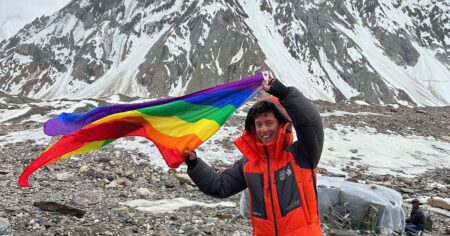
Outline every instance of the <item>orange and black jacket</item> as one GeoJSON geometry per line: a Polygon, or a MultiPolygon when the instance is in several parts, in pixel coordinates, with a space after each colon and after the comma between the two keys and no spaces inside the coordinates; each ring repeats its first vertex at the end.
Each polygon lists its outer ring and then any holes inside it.
{"type": "Polygon", "coordinates": [[[250,216],[252,223],[254,235],[322,235],[320,225],[320,217],[317,199],[316,180],[316,168],[321,155],[323,144],[323,127],[319,113],[310,101],[305,98],[296,88],[286,87],[276,79],[271,85],[269,93],[277,97],[282,107],[281,112],[286,111],[292,122],[287,122],[283,124],[277,137],[277,141],[270,144],[264,145],[258,141],[252,129],[253,121],[246,120],[246,129],[241,137],[235,140],[235,144],[244,156],[230,168],[219,174],[200,159],[186,161],[189,175],[202,192],[214,197],[225,198],[240,192],[248,187],[250,195],[250,216]],[[295,129],[297,136],[297,141],[293,142],[292,124],[295,129]]]}

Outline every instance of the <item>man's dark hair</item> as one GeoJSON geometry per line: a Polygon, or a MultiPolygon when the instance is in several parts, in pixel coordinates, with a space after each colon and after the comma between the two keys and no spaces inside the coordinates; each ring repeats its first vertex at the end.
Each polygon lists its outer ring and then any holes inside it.
{"type": "Polygon", "coordinates": [[[263,114],[269,113],[273,113],[276,119],[282,124],[287,123],[285,122],[290,122],[290,120],[286,113],[277,105],[272,101],[270,100],[263,100],[256,103],[255,103],[249,111],[245,122],[245,128],[247,131],[251,131],[253,129],[251,129],[254,124],[254,120],[259,116],[263,114]]]}

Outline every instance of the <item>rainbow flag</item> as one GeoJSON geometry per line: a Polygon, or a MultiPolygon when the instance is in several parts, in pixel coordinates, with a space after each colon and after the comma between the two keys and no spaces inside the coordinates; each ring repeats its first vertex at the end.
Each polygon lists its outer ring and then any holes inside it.
{"type": "Polygon", "coordinates": [[[176,168],[185,160],[184,150],[194,150],[220,129],[234,111],[259,91],[263,78],[263,74],[257,74],[244,79],[235,81],[180,97],[163,99],[139,104],[125,104],[99,107],[83,114],[69,114],[65,113],[45,123],[45,133],[52,135],[64,135],[24,169],[18,181],[21,187],[29,187],[29,178],[37,169],[73,155],[84,153],[101,148],[119,138],[131,136],[142,136],[152,141],[159,150],[169,167],[176,168]]]}

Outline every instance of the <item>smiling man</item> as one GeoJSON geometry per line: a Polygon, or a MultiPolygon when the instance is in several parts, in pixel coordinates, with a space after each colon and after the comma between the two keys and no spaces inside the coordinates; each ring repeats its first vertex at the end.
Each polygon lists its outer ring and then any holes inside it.
{"type": "Polygon", "coordinates": [[[280,124],[273,113],[272,112],[268,112],[258,117],[256,117],[255,121],[256,133],[258,137],[263,144],[267,144],[276,140],[277,135],[279,130],[280,124]]]}
{"type": "Polygon", "coordinates": [[[254,235],[322,235],[320,225],[320,215],[317,201],[316,180],[316,168],[321,155],[323,144],[323,128],[319,112],[315,108],[295,87],[285,87],[280,81],[270,78],[262,83],[263,90],[273,95],[262,99],[253,105],[249,111],[245,123],[245,130],[241,136],[235,140],[235,144],[244,156],[231,167],[221,173],[216,172],[192,152],[187,152],[188,174],[202,192],[214,197],[222,198],[231,196],[248,188],[250,195],[250,218],[252,223],[254,235]],[[294,142],[292,126],[296,129],[297,141],[294,142]]]}
{"type": "Polygon", "coordinates": [[[280,129],[281,125],[290,121],[289,117],[286,115],[285,111],[281,111],[280,106],[276,98],[274,97],[266,97],[258,102],[252,107],[247,116],[246,124],[246,128],[251,131],[253,128],[256,135],[260,142],[266,145],[276,140],[280,129]]]}

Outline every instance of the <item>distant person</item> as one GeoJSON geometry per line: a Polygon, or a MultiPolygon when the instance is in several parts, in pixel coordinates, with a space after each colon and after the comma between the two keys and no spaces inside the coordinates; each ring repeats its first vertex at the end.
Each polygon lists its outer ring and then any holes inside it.
{"type": "Polygon", "coordinates": [[[244,156],[231,167],[220,173],[217,172],[196,156],[196,152],[187,152],[188,174],[197,185],[201,191],[213,197],[222,198],[228,197],[240,192],[248,187],[250,195],[250,217],[254,235],[322,235],[320,223],[320,215],[317,201],[316,178],[316,168],[321,155],[323,144],[323,128],[320,114],[311,102],[306,99],[296,88],[284,86],[281,82],[270,77],[262,82],[262,89],[275,97],[265,98],[255,103],[249,111],[245,123],[245,129],[241,137],[235,139],[235,144],[244,156]],[[294,142],[292,124],[295,128],[298,140],[294,142]]]}
{"type": "Polygon", "coordinates": [[[417,198],[411,201],[412,206],[412,210],[410,216],[406,221],[405,232],[407,233],[411,233],[416,234],[419,232],[424,230],[425,222],[425,216],[421,208],[420,207],[420,202],[417,198]]]}

